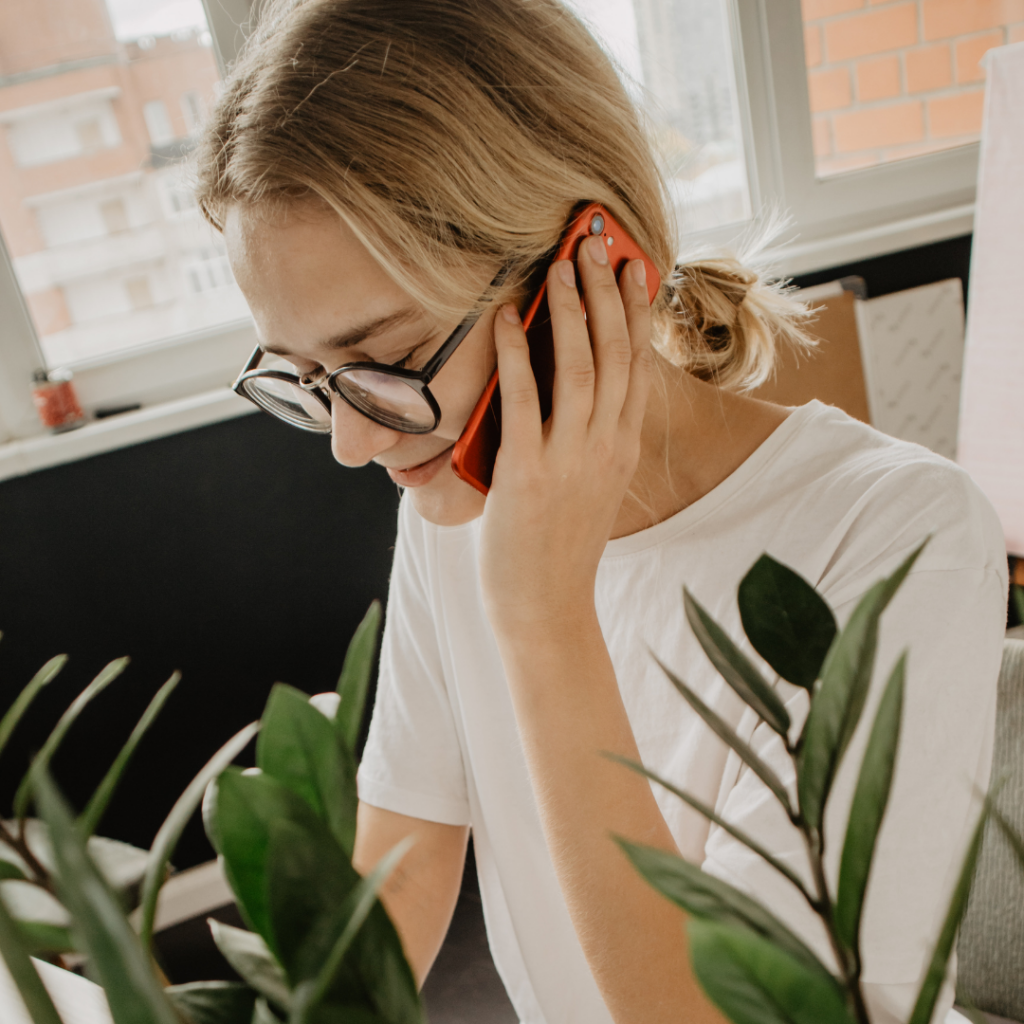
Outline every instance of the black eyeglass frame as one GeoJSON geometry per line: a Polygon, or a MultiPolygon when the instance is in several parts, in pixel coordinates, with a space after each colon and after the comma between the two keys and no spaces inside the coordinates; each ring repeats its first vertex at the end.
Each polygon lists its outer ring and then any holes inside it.
{"type": "MultiPolygon", "coordinates": [[[[273,412],[248,393],[244,383],[255,378],[267,378],[281,380],[297,386],[320,402],[327,413],[331,412],[331,391],[351,407],[374,422],[403,433],[424,434],[436,430],[441,420],[440,407],[429,389],[429,385],[478,321],[483,312],[469,314],[454,330],[420,370],[411,370],[387,364],[370,361],[346,363],[325,376],[298,375],[287,371],[257,368],[267,352],[257,346],[246,365],[231,387],[234,392],[249,400],[262,410],[300,429],[323,434],[331,434],[331,428],[319,429],[314,426],[305,426],[273,412]],[[399,378],[420,396],[432,413],[434,421],[430,427],[415,428],[397,425],[393,422],[375,416],[365,409],[358,406],[336,383],[340,376],[352,370],[368,370],[399,378]]],[[[511,267],[505,266],[492,281],[481,302],[505,281],[511,267]]]]}

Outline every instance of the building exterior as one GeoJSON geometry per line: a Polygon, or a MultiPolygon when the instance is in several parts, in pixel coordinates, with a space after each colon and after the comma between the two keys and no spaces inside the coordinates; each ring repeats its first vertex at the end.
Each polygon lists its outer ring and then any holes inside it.
{"type": "Polygon", "coordinates": [[[50,367],[77,363],[136,346],[169,339],[247,316],[246,305],[233,281],[220,238],[203,222],[187,188],[185,160],[200,122],[216,94],[220,80],[207,32],[191,29],[167,36],[118,41],[103,0],[6,0],[0,7],[0,226],[50,367]]]}

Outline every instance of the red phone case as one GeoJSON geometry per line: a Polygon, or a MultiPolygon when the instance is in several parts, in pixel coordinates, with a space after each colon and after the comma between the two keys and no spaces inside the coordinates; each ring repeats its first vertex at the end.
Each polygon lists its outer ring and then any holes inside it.
{"type": "MultiPolygon", "coordinates": [[[[501,411],[497,372],[495,372],[472,413],[453,451],[452,466],[456,475],[486,495],[489,489],[501,435],[501,411]]],[[[649,301],[653,302],[660,285],[660,277],[654,264],[602,205],[592,202],[575,214],[561,241],[553,261],[570,258],[575,262],[580,242],[591,234],[599,234],[605,239],[611,265],[617,277],[628,260],[641,258],[646,264],[649,301]],[[596,216],[603,219],[602,229],[597,232],[596,216]]],[[[546,278],[522,318],[529,344],[531,364],[538,384],[542,420],[550,416],[554,376],[554,355],[549,313],[546,308],[546,278]]]]}

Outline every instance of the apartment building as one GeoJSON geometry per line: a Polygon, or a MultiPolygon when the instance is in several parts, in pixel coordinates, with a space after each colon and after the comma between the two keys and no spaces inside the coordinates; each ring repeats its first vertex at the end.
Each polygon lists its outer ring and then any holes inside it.
{"type": "Polygon", "coordinates": [[[247,316],[246,305],[233,281],[222,243],[200,216],[185,182],[186,159],[200,124],[217,92],[219,77],[208,33],[200,26],[171,34],[119,41],[103,0],[6,0],[0,7],[0,227],[50,367],[89,361],[134,346],[170,339],[247,316]]]}

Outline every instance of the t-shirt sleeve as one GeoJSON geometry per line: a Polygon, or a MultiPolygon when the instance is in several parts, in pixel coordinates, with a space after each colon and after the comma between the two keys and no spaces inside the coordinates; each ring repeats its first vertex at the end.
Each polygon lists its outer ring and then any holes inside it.
{"type": "MultiPolygon", "coordinates": [[[[987,788],[992,756],[996,692],[1005,623],[1006,578],[1001,539],[986,513],[974,521],[980,540],[973,552],[956,551],[948,538],[936,537],[883,615],[872,686],[858,730],[846,754],[830,796],[825,825],[826,867],[833,899],[851,802],[862,757],[884,684],[902,651],[909,649],[902,720],[895,775],[872,866],[861,929],[864,989],[875,1024],[895,1024],[908,1018],[942,921],[980,808],[979,794],[987,788]]],[[[823,926],[792,886],[762,860],[722,830],[712,826],[705,849],[704,869],[754,896],[803,936],[826,964],[835,965],[823,926]]],[[[802,840],[761,781],[731,754],[735,782],[720,794],[718,812],[773,851],[811,885],[802,840]]],[[[796,772],[778,737],[762,723],[751,734],[751,743],[793,790],[796,772]]],[[[883,565],[834,608],[842,624],[873,580],[892,571],[909,550],[887,551],[883,565]]],[[[806,694],[784,684],[793,721],[802,723],[809,707],[806,694]]],[[[952,1004],[952,987],[948,983],[938,1010],[952,1004]]]]}
{"type": "Polygon", "coordinates": [[[431,598],[427,557],[428,531],[406,496],[400,506],[398,535],[388,598],[386,622],[382,643],[377,693],[367,742],[357,778],[360,801],[386,810],[443,824],[466,825],[470,823],[468,796],[460,744],[448,694],[431,598]]]}

